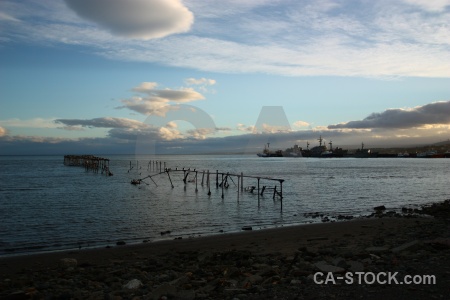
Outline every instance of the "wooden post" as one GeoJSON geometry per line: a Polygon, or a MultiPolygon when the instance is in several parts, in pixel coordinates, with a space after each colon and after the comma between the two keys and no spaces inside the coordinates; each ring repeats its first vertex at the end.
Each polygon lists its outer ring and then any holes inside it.
{"type": "Polygon", "coordinates": [[[260,179],[258,176],[257,180],[258,184],[258,208],[260,205],[260,179]]]}
{"type": "Polygon", "coordinates": [[[167,174],[169,178],[171,185],[172,188],[174,188],[170,175],[168,170],[167,173],[167,174]]]}
{"type": "Polygon", "coordinates": [[[216,189],[218,189],[218,170],[216,170],[216,189]]]}
{"type": "Polygon", "coordinates": [[[243,185],[244,187],[243,180],[243,172],[241,172],[241,192],[243,192],[243,185]]]}
{"type": "Polygon", "coordinates": [[[237,192],[237,199],[239,203],[239,199],[240,187],[240,176],[239,175],[237,176],[238,180],[237,178],[238,183],[237,192]]]}
{"type": "Polygon", "coordinates": [[[210,173],[208,169],[207,172],[207,180],[208,192],[208,196],[212,195],[211,194],[210,187],[210,173]]]}
{"type": "Polygon", "coordinates": [[[224,188],[223,179],[224,181],[223,177],[223,173],[221,174],[222,178],[222,182],[221,185],[222,193],[221,197],[223,200],[224,196],[224,188]]]}
{"type": "Polygon", "coordinates": [[[283,199],[283,189],[282,188],[283,184],[283,180],[278,181],[280,182],[280,198],[283,199]]]}
{"type": "Polygon", "coordinates": [[[282,188],[283,180],[278,181],[280,182],[280,211],[284,210],[283,209],[283,197],[282,188]]]}
{"type": "Polygon", "coordinates": [[[262,188],[261,192],[261,196],[263,196],[263,194],[266,188],[265,184],[262,188]]]}
{"type": "Polygon", "coordinates": [[[162,169],[162,164],[160,160],[159,169],[160,174],[162,169]]]}
{"type": "Polygon", "coordinates": [[[205,172],[203,169],[202,175],[202,179],[201,186],[205,185],[204,184],[204,178],[205,172]]]}
{"type": "Polygon", "coordinates": [[[197,173],[199,172],[195,171],[196,175],[195,173],[195,181],[196,187],[195,192],[197,193],[198,192],[197,181],[197,173]]]}

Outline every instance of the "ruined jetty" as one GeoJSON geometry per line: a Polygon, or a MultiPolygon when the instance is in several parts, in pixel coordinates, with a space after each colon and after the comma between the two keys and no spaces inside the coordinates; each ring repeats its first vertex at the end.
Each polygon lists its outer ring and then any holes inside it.
{"type": "Polygon", "coordinates": [[[91,171],[95,173],[99,173],[104,174],[108,176],[112,176],[114,174],[110,171],[109,164],[110,159],[95,156],[93,155],[64,155],[64,165],[69,166],[76,166],[85,168],[86,172],[91,171]]]}
{"type": "MultiPolygon", "coordinates": [[[[195,184],[195,192],[198,192],[199,175],[201,175],[201,186],[203,186],[206,179],[206,185],[208,192],[208,196],[211,196],[211,188],[215,177],[215,189],[221,189],[221,198],[224,199],[224,189],[228,189],[230,186],[230,181],[237,189],[238,202],[239,200],[239,194],[245,192],[252,193],[256,192],[258,199],[258,207],[260,204],[260,196],[263,196],[265,191],[270,191],[274,200],[279,197],[282,211],[283,203],[283,185],[284,179],[262,176],[256,176],[246,175],[242,172],[235,174],[228,172],[219,172],[219,170],[212,171],[208,170],[200,170],[193,168],[188,168],[176,169],[166,167],[166,162],[156,161],[149,161],[147,167],[148,172],[155,171],[157,172],[141,178],[131,180],[131,184],[136,185],[143,183],[148,184],[144,181],[148,179],[152,180],[155,185],[158,186],[152,177],[160,176],[166,174],[172,188],[174,188],[174,183],[170,175],[176,173],[182,173],[182,180],[185,187],[189,183],[195,184]],[[247,180],[256,180],[256,184],[244,187],[244,178],[247,180]],[[263,186],[262,181],[267,184],[263,186]],[[232,179],[235,178],[236,182],[232,179]]],[[[128,174],[134,167],[130,160],[130,168],[128,174]]],[[[136,160],[136,169],[138,169],[139,162],[136,160]]]]}

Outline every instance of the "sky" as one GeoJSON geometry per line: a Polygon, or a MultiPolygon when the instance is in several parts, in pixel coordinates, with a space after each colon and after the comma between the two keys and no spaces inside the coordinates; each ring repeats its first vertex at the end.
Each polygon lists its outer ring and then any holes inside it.
{"type": "Polygon", "coordinates": [[[363,143],[369,148],[420,145],[450,140],[450,0],[342,0],[223,0],[0,0],[0,155],[23,154],[136,154],[257,153],[269,142],[271,149],[285,149],[296,144],[304,148],[317,145],[320,136],[334,147],[357,148],[363,143]]]}

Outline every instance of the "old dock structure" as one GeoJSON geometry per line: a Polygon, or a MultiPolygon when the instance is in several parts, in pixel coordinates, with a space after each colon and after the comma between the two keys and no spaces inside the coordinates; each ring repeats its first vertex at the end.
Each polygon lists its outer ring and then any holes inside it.
{"type": "MultiPolygon", "coordinates": [[[[266,192],[270,191],[273,199],[280,199],[281,207],[281,211],[283,206],[283,185],[284,179],[263,176],[245,175],[242,171],[238,174],[227,172],[219,172],[219,170],[212,171],[208,170],[198,170],[194,168],[190,168],[174,169],[166,167],[166,162],[156,161],[150,161],[147,165],[147,171],[155,171],[157,172],[139,179],[134,179],[130,182],[135,185],[145,182],[144,180],[149,179],[157,186],[156,182],[152,178],[156,176],[166,175],[172,188],[174,188],[174,184],[170,175],[177,173],[182,173],[182,180],[185,187],[188,183],[195,184],[195,192],[198,193],[198,185],[204,186],[205,184],[208,191],[207,195],[211,197],[211,185],[215,186],[216,189],[221,189],[221,198],[224,199],[224,189],[228,189],[233,184],[237,189],[237,196],[239,202],[239,195],[245,192],[254,194],[256,193],[258,197],[258,207],[260,204],[260,199],[264,194],[266,192]],[[253,181],[253,184],[244,187],[244,179],[253,181]]],[[[130,160],[130,167],[129,171],[133,169],[132,163],[130,160]]],[[[136,160],[136,166],[140,163],[136,160]]]]}
{"type": "Polygon", "coordinates": [[[91,171],[95,173],[99,173],[104,174],[108,176],[112,176],[113,175],[109,167],[109,159],[95,156],[93,155],[64,155],[64,165],[69,166],[75,166],[84,167],[86,171],[91,171]]]}

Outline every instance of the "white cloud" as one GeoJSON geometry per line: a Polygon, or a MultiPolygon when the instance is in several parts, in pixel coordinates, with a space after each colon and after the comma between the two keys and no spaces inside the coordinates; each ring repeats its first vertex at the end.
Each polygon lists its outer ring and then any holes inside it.
{"type": "Polygon", "coordinates": [[[216,130],[215,128],[197,128],[195,129],[187,130],[187,134],[191,137],[195,139],[199,139],[202,140],[207,138],[207,135],[215,134],[216,130]]]}
{"type": "Polygon", "coordinates": [[[175,123],[177,122],[171,121],[167,123],[165,127],[170,128],[176,128],[179,126],[175,123]]]}
{"type": "Polygon", "coordinates": [[[244,124],[240,123],[238,123],[236,127],[236,128],[238,131],[249,132],[253,132],[255,130],[255,126],[253,125],[248,126],[244,124]]]}
{"type": "Polygon", "coordinates": [[[307,127],[311,126],[310,125],[308,122],[302,121],[299,120],[299,121],[294,122],[293,125],[294,126],[298,128],[307,127]]]}
{"type": "Polygon", "coordinates": [[[182,4],[181,0],[130,0],[126,1],[118,0],[65,0],[68,6],[76,12],[80,17],[93,22],[109,30],[114,34],[121,36],[146,40],[151,39],[164,37],[172,34],[185,32],[189,31],[194,20],[192,12],[182,4]]]}
{"type": "Polygon", "coordinates": [[[186,84],[191,85],[214,85],[216,84],[216,80],[212,79],[203,78],[197,79],[193,78],[189,78],[185,80],[186,84]]]}
{"type": "Polygon", "coordinates": [[[158,85],[156,82],[143,82],[138,86],[135,87],[131,90],[141,93],[148,93],[155,89],[158,85]]]}
{"type": "Polygon", "coordinates": [[[449,6],[450,6],[450,0],[402,0],[403,2],[417,6],[428,11],[436,12],[440,12],[444,10],[449,6]]]}
{"type": "Polygon", "coordinates": [[[172,127],[160,127],[158,130],[158,132],[161,138],[168,141],[182,138],[183,136],[180,131],[172,127]]]}
{"type": "Polygon", "coordinates": [[[191,88],[182,88],[178,90],[168,89],[155,89],[158,83],[150,82],[143,82],[138,86],[132,89],[135,91],[145,94],[151,97],[149,100],[155,99],[155,101],[160,101],[180,103],[185,103],[204,99],[204,96],[191,88]]]}
{"type": "Polygon", "coordinates": [[[152,98],[152,99],[140,97],[132,97],[134,98],[122,100],[123,106],[118,107],[119,109],[126,108],[144,115],[154,115],[163,116],[170,110],[175,108],[174,106],[166,104],[170,101],[163,99],[152,98]]]}
{"type": "Polygon", "coordinates": [[[4,13],[22,22],[4,22],[0,38],[4,42],[16,40],[42,44],[58,44],[83,46],[95,53],[111,59],[142,62],[207,71],[229,73],[258,73],[294,76],[305,76],[328,75],[378,77],[414,76],[425,77],[450,77],[450,52],[450,14],[446,6],[448,1],[377,1],[356,1],[351,5],[344,2],[324,1],[228,1],[224,2],[191,0],[185,3],[196,15],[196,24],[188,34],[169,36],[165,38],[146,41],[116,37],[69,15],[70,10],[52,1],[42,1],[26,0],[22,3],[3,0],[4,13]],[[430,6],[429,10],[411,9],[411,2],[415,5],[430,6]],[[34,5],[29,9],[30,3],[34,5]]]}
{"type": "Polygon", "coordinates": [[[123,106],[117,108],[126,108],[145,115],[153,115],[164,116],[168,111],[177,109],[177,105],[172,105],[173,103],[178,104],[191,102],[205,99],[203,95],[191,88],[182,88],[177,90],[169,89],[155,89],[159,85],[154,82],[143,82],[138,86],[133,88],[133,91],[147,95],[143,97],[134,97],[122,100],[123,106]]]}

